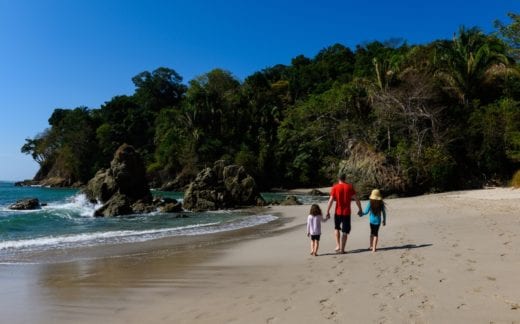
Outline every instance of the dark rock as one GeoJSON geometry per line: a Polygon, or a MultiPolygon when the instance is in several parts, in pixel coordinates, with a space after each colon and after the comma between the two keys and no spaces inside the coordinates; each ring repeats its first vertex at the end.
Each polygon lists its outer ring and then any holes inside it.
{"type": "Polygon", "coordinates": [[[285,200],[280,203],[280,204],[285,206],[292,205],[301,205],[302,203],[298,200],[296,196],[287,196],[285,200]]]}
{"type": "Polygon", "coordinates": [[[160,208],[160,210],[161,212],[166,213],[174,213],[181,212],[183,211],[182,204],[179,202],[174,202],[176,203],[170,202],[165,204],[160,208]]]}
{"type": "Polygon", "coordinates": [[[160,212],[167,213],[174,213],[181,212],[183,211],[182,204],[175,199],[167,197],[154,197],[153,204],[156,208],[158,208],[160,212]]]}
{"type": "Polygon", "coordinates": [[[53,187],[57,187],[64,188],[62,187],[76,188],[80,188],[83,184],[80,182],[76,182],[72,183],[69,179],[61,177],[50,177],[40,180],[26,180],[18,182],[15,182],[14,186],[32,186],[53,187]]]}
{"type": "Polygon", "coordinates": [[[19,181],[14,183],[14,186],[20,187],[31,186],[37,186],[39,185],[39,181],[31,180],[22,180],[24,181],[19,181]]]}
{"type": "Polygon", "coordinates": [[[246,173],[243,167],[235,165],[228,165],[223,161],[217,161],[212,168],[207,168],[201,171],[187,189],[184,196],[184,208],[195,211],[212,210],[227,208],[234,208],[242,206],[251,206],[256,205],[260,202],[264,203],[264,199],[261,196],[252,177],[246,173]]]}
{"type": "Polygon", "coordinates": [[[162,191],[185,191],[189,185],[194,179],[196,176],[196,174],[193,174],[187,171],[183,170],[181,173],[176,176],[174,180],[170,181],[169,181],[160,187],[161,192],[162,191]]]}
{"type": "Polygon", "coordinates": [[[70,179],[65,178],[61,177],[49,177],[45,179],[44,179],[39,182],[40,185],[46,187],[60,187],[58,188],[67,187],[73,187],[73,184],[70,179]]]}
{"type": "Polygon", "coordinates": [[[324,193],[321,191],[317,189],[311,189],[313,190],[309,191],[308,195],[315,196],[326,196],[329,194],[324,193]]]}
{"type": "Polygon", "coordinates": [[[101,207],[95,211],[94,216],[113,216],[126,215],[134,213],[133,209],[131,207],[130,201],[123,195],[118,194],[112,196],[109,200],[104,203],[102,207],[101,207]]]}
{"type": "Polygon", "coordinates": [[[36,198],[30,198],[26,199],[19,200],[14,204],[10,205],[8,208],[12,210],[29,210],[40,209],[41,207],[39,200],[36,198]]]}
{"type": "Polygon", "coordinates": [[[109,169],[98,171],[94,177],[88,183],[84,191],[90,201],[99,201],[104,205],[95,212],[95,216],[114,216],[131,214],[136,213],[147,213],[156,210],[152,203],[152,196],[145,175],[145,168],[142,159],[132,146],[123,143],[115,153],[109,169]]]}

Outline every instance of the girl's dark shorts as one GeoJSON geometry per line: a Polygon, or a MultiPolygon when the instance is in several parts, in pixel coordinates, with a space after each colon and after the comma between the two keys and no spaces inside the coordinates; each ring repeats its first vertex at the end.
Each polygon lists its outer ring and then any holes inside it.
{"type": "Polygon", "coordinates": [[[320,241],[320,235],[311,235],[311,240],[313,241],[317,240],[315,241],[320,241]]]}
{"type": "Polygon", "coordinates": [[[351,219],[350,215],[336,215],[335,213],[334,220],[335,226],[335,230],[341,230],[344,234],[349,234],[351,230],[351,219]]]}
{"type": "Polygon", "coordinates": [[[376,224],[370,224],[371,234],[372,236],[376,236],[376,237],[378,236],[378,232],[380,227],[380,224],[374,225],[376,224]]]}

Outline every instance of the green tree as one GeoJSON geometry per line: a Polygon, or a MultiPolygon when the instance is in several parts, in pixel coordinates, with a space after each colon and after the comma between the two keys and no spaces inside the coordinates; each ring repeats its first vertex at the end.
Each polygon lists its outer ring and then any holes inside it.
{"type": "Polygon", "coordinates": [[[507,25],[499,20],[495,20],[495,27],[498,31],[498,34],[509,46],[510,55],[515,58],[516,61],[520,60],[520,15],[513,13],[508,13],[509,18],[511,19],[511,23],[507,25]]]}
{"type": "Polygon", "coordinates": [[[210,163],[226,154],[231,147],[238,147],[242,134],[244,134],[244,128],[249,125],[244,119],[245,116],[241,99],[241,91],[240,82],[229,72],[219,69],[215,69],[190,81],[189,88],[186,95],[186,115],[193,119],[191,121],[198,130],[199,138],[197,145],[197,150],[200,160],[205,162],[210,163]]]}
{"type": "Polygon", "coordinates": [[[468,29],[461,27],[457,36],[453,41],[440,42],[438,47],[439,53],[439,68],[437,74],[438,78],[443,82],[447,90],[455,95],[466,108],[475,99],[481,99],[485,98],[482,94],[484,89],[489,85],[494,86],[493,82],[498,75],[514,71],[510,68],[513,62],[506,54],[506,46],[496,37],[485,35],[482,31],[477,28],[468,29]]]}
{"type": "Polygon", "coordinates": [[[144,71],[132,78],[132,80],[136,87],[134,96],[136,100],[143,108],[156,112],[163,108],[177,106],[181,101],[183,96],[186,91],[186,86],[182,84],[182,78],[175,70],[163,67],[160,67],[152,72],[144,71]]]}

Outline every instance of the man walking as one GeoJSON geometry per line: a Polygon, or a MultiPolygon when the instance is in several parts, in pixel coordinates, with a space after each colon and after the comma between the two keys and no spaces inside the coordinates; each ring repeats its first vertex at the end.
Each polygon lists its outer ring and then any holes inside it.
{"type": "Polygon", "coordinates": [[[358,199],[354,188],[352,184],[346,182],[346,175],[342,173],[339,177],[339,182],[332,187],[328,203],[326,217],[330,219],[330,210],[334,201],[336,202],[335,209],[334,222],[335,226],[336,252],[345,253],[346,242],[351,229],[351,201],[353,197],[358,207],[358,215],[362,213],[362,208],[360,200],[358,199]],[[341,240],[340,239],[340,232],[342,233],[341,240]]]}

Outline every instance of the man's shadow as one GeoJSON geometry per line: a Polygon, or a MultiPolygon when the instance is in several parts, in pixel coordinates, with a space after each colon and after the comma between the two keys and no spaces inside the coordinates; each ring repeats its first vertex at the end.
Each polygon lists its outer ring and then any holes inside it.
{"type": "MultiPolygon", "coordinates": [[[[395,250],[405,250],[421,248],[432,246],[433,244],[407,244],[400,246],[396,246],[384,247],[378,248],[376,252],[388,251],[395,250]]],[[[347,250],[348,251],[344,254],[355,254],[360,253],[371,252],[371,250],[367,248],[363,249],[347,250]]],[[[322,253],[324,254],[319,254],[320,256],[333,255],[341,255],[341,253],[322,253]]]]}

